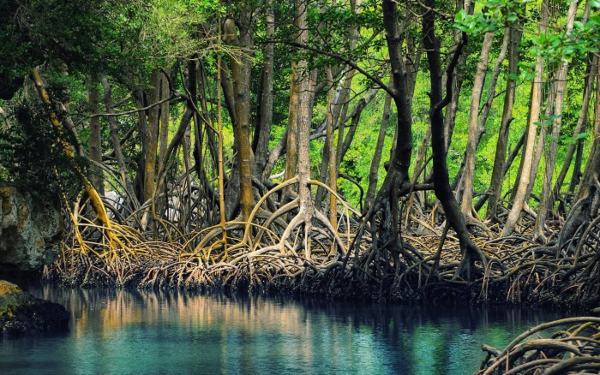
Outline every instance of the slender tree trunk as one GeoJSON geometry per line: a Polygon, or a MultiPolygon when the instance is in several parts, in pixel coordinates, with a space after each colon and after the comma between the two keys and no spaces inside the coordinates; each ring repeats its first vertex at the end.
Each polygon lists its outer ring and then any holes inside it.
{"type": "MultiPolygon", "coordinates": [[[[556,93],[554,105],[554,112],[550,145],[546,153],[546,165],[540,205],[539,207],[534,230],[534,238],[540,239],[544,242],[546,242],[544,231],[545,223],[548,210],[552,208],[553,204],[552,193],[552,179],[554,171],[558,146],[558,139],[560,135],[562,120],[563,99],[566,86],[566,82],[569,62],[566,58],[563,58],[556,78],[556,93]]],[[[572,32],[577,10],[578,0],[572,0],[570,4],[567,16],[567,20],[565,36],[568,38],[572,32]]]]}
{"type": "MultiPolygon", "coordinates": [[[[351,96],[351,90],[352,82],[356,72],[353,68],[349,68],[342,86],[342,88],[334,109],[334,124],[338,126],[337,148],[335,156],[336,164],[338,168],[343,158],[344,151],[345,129],[345,120],[351,96]]],[[[359,27],[351,27],[348,31],[348,38],[349,40],[348,47],[351,52],[355,48],[359,34],[359,27]]],[[[360,0],[350,0],[350,4],[352,13],[355,14],[357,10],[357,6],[360,4],[360,0]]]]}
{"type": "MultiPolygon", "coordinates": [[[[146,202],[154,198],[155,184],[156,162],[158,141],[159,117],[159,110],[158,106],[154,106],[144,112],[148,113],[144,129],[144,156],[143,201],[146,202]]],[[[156,69],[152,74],[150,92],[148,99],[149,104],[153,104],[158,101],[160,88],[160,72],[156,69]]]]}
{"type": "Polygon", "coordinates": [[[349,106],[351,85],[355,74],[355,70],[350,70],[346,75],[338,100],[334,108],[334,121],[338,128],[337,145],[336,154],[335,152],[336,165],[340,165],[342,159],[343,149],[343,141],[345,137],[346,114],[349,106]]]}
{"type": "Polygon", "coordinates": [[[440,58],[440,43],[435,34],[435,0],[425,0],[425,7],[422,22],[423,44],[427,53],[431,85],[430,94],[430,114],[434,176],[433,180],[435,193],[443,207],[447,222],[454,229],[458,236],[463,257],[461,265],[457,271],[458,274],[464,274],[467,278],[471,278],[471,269],[474,261],[478,258],[485,264],[486,258],[472,241],[469,234],[464,217],[461,212],[460,207],[451,188],[448,175],[446,155],[446,143],[444,138],[443,107],[448,104],[451,93],[451,84],[452,76],[462,49],[462,42],[447,69],[446,100],[442,99],[442,94],[440,58]]]}
{"type": "MultiPolygon", "coordinates": [[[[530,183],[526,191],[524,200],[526,206],[531,196],[543,154],[544,148],[544,140],[546,139],[548,127],[547,126],[539,126],[538,123],[537,142],[534,149],[534,154],[531,169],[530,183]]],[[[548,84],[549,88],[545,99],[546,107],[541,122],[546,125],[545,120],[551,117],[555,100],[556,90],[556,85],[548,84]]],[[[554,79],[551,78],[546,80],[551,83],[554,79]]]]}
{"type": "Polygon", "coordinates": [[[364,209],[366,212],[372,205],[376,192],[378,177],[378,173],[382,155],[386,132],[387,128],[389,124],[391,103],[392,99],[390,95],[386,93],[385,98],[381,123],[376,144],[375,152],[370,166],[368,187],[366,195],[366,201],[364,209]]]}
{"type": "MultiPolygon", "coordinates": [[[[135,191],[127,175],[127,167],[124,155],[123,154],[120,138],[118,131],[119,126],[115,117],[113,116],[109,116],[107,117],[110,129],[111,139],[115,156],[119,170],[119,174],[121,181],[121,183],[132,200],[135,200],[134,207],[138,204],[135,198],[135,191]]],[[[107,113],[112,113],[113,111],[112,90],[107,78],[103,76],[102,83],[104,91],[104,103],[107,113]]]]}
{"type": "MultiPolygon", "coordinates": [[[[102,131],[100,119],[97,115],[90,118],[90,124],[89,157],[93,162],[101,164],[102,162],[102,145],[101,141],[102,135],[102,131]]],[[[96,74],[92,74],[88,83],[88,94],[89,108],[91,113],[98,113],[99,101],[98,82],[98,78],[96,74]]],[[[104,183],[103,170],[96,165],[91,166],[91,182],[97,190],[100,195],[104,195],[104,183]]]]}
{"type": "Polygon", "coordinates": [[[292,64],[292,68],[288,117],[288,121],[286,145],[286,165],[284,179],[287,180],[292,178],[296,175],[297,169],[298,125],[298,112],[297,114],[300,91],[299,85],[301,77],[298,76],[297,62],[293,61],[292,64]]]}
{"type": "Polygon", "coordinates": [[[477,150],[479,108],[487,69],[490,51],[494,37],[494,32],[486,32],[484,37],[473,85],[469,115],[468,126],[468,139],[466,153],[466,160],[463,181],[463,191],[461,206],[462,213],[467,217],[472,217],[472,204],[476,148],[477,150]]]}
{"type": "Polygon", "coordinates": [[[31,78],[41,101],[45,107],[51,124],[57,136],[57,140],[63,152],[75,173],[79,178],[95,212],[102,225],[107,229],[106,234],[108,237],[111,245],[118,244],[119,241],[114,232],[110,230],[112,227],[112,223],[108,215],[105,207],[100,196],[97,191],[82,171],[75,158],[76,151],[72,144],[66,139],[63,127],[55,110],[55,106],[48,92],[45,87],[44,82],[38,68],[34,68],[31,72],[31,78]]]}
{"type": "MultiPolygon", "coordinates": [[[[245,52],[243,55],[231,59],[232,70],[233,88],[235,99],[235,115],[236,119],[235,134],[237,141],[237,149],[240,185],[240,205],[243,219],[247,220],[254,206],[254,201],[252,189],[252,183],[253,167],[252,169],[253,157],[250,142],[250,132],[249,128],[250,116],[250,82],[251,60],[245,52]]],[[[234,22],[230,19],[226,20],[224,32],[235,38],[237,44],[241,47],[246,49],[250,49],[252,45],[251,26],[250,27],[251,18],[245,11],[239,24],[244,26],[237,30],[234,22]]]]}
{"type": "MultiPolygon", "coordinates": [[[[325,180],[327,176],[328,166],[332,159],[335,164],[336,171],[339,170],[340,164],[351,145],[359,123],[362,112],[365,108],[373,99],[378,90],[376,89],[371,89],[362,97],[356,102],[351,112],[349,114],[344,110],[337,114],[344,117],[339,119],[338,124],[338,141],[331,158],[326,146],[323,150],[323,159],[321,163],[321,179],[325,180]],[[350,120],[351,122],[348,133],[344,137],[345,123],[350,120]]],[[[325,189],[319,186],[317,191],[315,204],[318,206],[323,199],[325,193],[325,189]]],[[[332,109],[333,130],[335,131],[335,118],[336,114],[335,107],[340,108],[336,104],[335,96],[334,94],[332,109]]]]}
{"type": "Polygon", "coordinates": [[[496,220],[497,216],[497,210],[502,191],[502,183],[504,179],[504,168],[509,136],[509,131],[510,125],[513,119],[512,115],[514,104],[517,84],[516,79],[519,72],[518,61],[519,63],[519,46],[522,34],[521,28],[519,24],[511,24],[509,27],[510,38],[509,57],[509,64],[508,71],[506,75],[506,89],[499,133],[497,142],[493,168],[489,192],[489,200],[487,212],[487,219],[496,220]]]}
{"type": "Polygon", "coordinates": [[[397,174],[396,179],[397,184],[393,184],[401,188],[409,183],[409,169],[412,153],[412,119],[407,92],[407,74],[404,68],[404,62],[401,43],[399,26],[396,18],[397,11],[395,2],[391,0],[383,0],[383,12],[384,26],[386,30],[386,38],[392,73],[391,79],[393,86],[394,95],[393,99],[397,110],[397,117],[396,138],[390,163],[390,167],[388,173],[397,174]]]}
{"type": "MultiPolygon", "coordinates": [[[[494,100],[496,96],[496,84],[499,76],[502,63],[505,59],[508,47],[509,37],[509,28],[506,28],[504,35],[503,40],[499,54],[494,65],[488,87],[487,98],[485,102],[479,111],[479,115],[477,121],[474,152],[472,156],[473,160],[470,161],[474,168],[474,159],[476,155],[478,146],[485,132],[487,120],[494,100]]],[[[455,181],[452,188],[458,189],[456,196],[460,196],[463,203],[462,193],[466,190],[467,196],[471,194],[470,200],[472,201],[472,197],[474,174],[474,170],[470,171],[466,166],[469,161],[466,150],[465,154],[455,181]],[[470,172],[470,176],[466,175],[470,172]],[[466,186],[470,188],[465,189],[466,186]],[[462,189],[457,188],[462,187],[462,189]]],[[[477,211],[476,209],[471,215],[465,214],[466,219],[471,222],[474,220],[473,216],[477,211]]]]}
{"type": "Polygon", "coordinates": [[[328,102],[326,110],[326,137],[324,150],[324,154],[327,154],[328,158],[327,172],[328,172],[327,179],[328,185],[332,193],[329,194],[329,219],[334,229],[337,225],[337,199],[334,193],[337,193],[337,167],[335,158],[331,157],[335,153],[334,142],[334,123],[333,110],[335,91],[333,81],[333,76],[331,67],[328,67],[326,71],[328,86],[329,84],[328,95],[328,102]]]}
{"type": "MultiPolygon", "coordinates": [[[[329,85],[327,95],[326,113],[325,122],[325,142],[322,151],[322,160],[320,166],[320,179],[323,181],[327,181],[331,189],[332,181],[336,181],[335,185],[337,190],[337,170],[336,159],[331,155],[335,155],[335,136],[334,132],[335,128],[334,119],[334,110],[336,97],[340,90],[336,90],[334,85],[332,67],[326,67],[327,84],[329,85]],[[331,178],[333,172],[335,176],[331,178]]],[[[325,193],[325,189],[320,186],[317,189],[315,200],[315,204],[317,207],[321,207],[325,193]]]]}
{"type": "MultiPolygon", "coordinates": [[[[314,210],[310,187],[310,156],[309,151],[311,115],[310,107],[311,97],[311,93],[314,89],[308,67],[307,60],[300,59],[293,64],[294,75],[297,77],[297,112],[296,116],[297,136],[297,160],[298,182],[298,191],[300,211],[299,215],[302,215],[304,226],[304,243],[305,257],[309,260],[311,257],[309,238],[309,233],[311,232],[313,211],[314,210]]],[[[298,30],[296,41],[304,45],[308,39],[307,19],[308,7],[307,2],[303,0],[295,0],[296,16],[295,21],[295,25],[298,30]]]]}
{"type": "Polygon", "coordinates": [[[592,137],[593,141],[590,154],[591,156],[586,166],[586,168],[582,178],[581,185],[578,194],[578,199],[582,199],[588,192],[591,185],[599,183],[598,177],[600,174],[600,168],[594,160],[600,159],[600,64],[597,65],[596,82],[595,104],[594,111],[594,124],[592,137]]]}
{"type": "MultiPolygon", "coordinates": [[[[457,68],[455,72],[452,76],[451,85],[451,96],[449,104],[445,107],[444,122],[444,136],[446,144],[446,150],[448,150],[451,144],[459,102],[462,87],[464,79],[464,73],[462,68],[466,62],[467,54],[464,53],[459,56],[459,60],[457,64],[457,68]]],[[[472,14],[475,6],[471,0],[456,0],[456,11],[463,10],[468,14],[472,14]]],[[[460,31],[456,30],[454,36],[455,48],[457,48],[461,45],[462,35],[460,31]]],[[[442,86],[447,83],[447,79],[443,78],[442,86]]]]}
{"type": "MultiPolygon", "coordinates": [[[[502,236],[507,236],[511,234],[521,215],[521,212],[524,207],[528,188],[531,183],[532,165],[532,161],[536,140],[536,129],[540,117],[541,97],[541,93],[544,65],[544,58],[540,53],[536,58],[534,82],[532,84],[532,93],[529,118],[527,129],[527,138],[523,155],[523,165],[517,186],[513,204],[502,232],[502,236]]],[[[541,19],[539,25],[539,35],[545,34],[548,20],[548,12],[546,0],[543,0],[541,7],[541,19]]]]}
{"type": "MultiPolygon", "coordinates": [[[[255,175],[260,178],[267,162],[268,156],[268,144],[271,131],[273,112],[273,75],[274,47],[274,43],[266,43],[263,49],[264,58],[261,75],[260,96],[257,124],[254,136],[253,148],[255,157],[255,175]]],[[[272,39],[275,32],[275,24],[272,0],[267,0],[265,6],[265,17],[266,39],[272,39]]]]}
{"type": "Polygon", "coordinates": [[[361,98],[354,108],[353,113],[351,117],[351,123],[347,133],[343,139],[341,150],[338,161],[338,167],[350,147],[359,124],[360,119],[362,112],[366,107],[373,99],[377,93],[379,89],[371,89],[365,96],[361,98]]]}
{"type": "MultiPolygon", "coordinates": [[[[159,140],[159,153],[158,155],[159,165],[163,165],[167,162],[165,158],[169,142],[168,135],[169,137],[169,120],[170,104],[168,100],[161,104],[160,109],[160,117],[159,140]]],[[[161,77],[160,100],[165,100],[169,98],[170,94],[169,80],[164,75],[161,77]]]]}
{"type": "Polygon", "coordinates": [[[399,212],[399,196],[409,191],[410,184],[409,177],[409,168],[411,160],[412,146],[412,117],[410,109],[410,104],[407,93],[407,75],[405,69],[402,45],[401,31],[398,22],[398,14],[397,3],[392,0],[383,0],[382,5],[383,21],[391,68],[391,78],[392,86],[386,90],[392,97],[397,113],[396,132],[397,136],[391,151],[391,156],[388,171],[374,201],[365,218],[372,226],[371,232],[382,238],[373,238],[374,243],[385,241],[384,249],[390,249],[394,257],[406,253],[400,237],[399,212]],[[377,212],[381,212],[381,218],[377,217],[377,212]]]}
{"type": "Polygon", "coordinates": [[[577,148],[575,157],[575,161],[572,174],[571,179],[569,186],[569,192],[575,192],[579,183],[581,179],[581,168],[583,156],[584,143],[582,139],[577,142],[577,148]]]}
{"type": "Polygon", "coordinates": [[[600,75],[596,75],[596,97],[594,118],[593,143],[589,159],[577,196],[577,200],[571,209],[570,213],[562,227],[558,243],[558,249],[562,249],[564,244],[568,241],[571,240],[581,225],[587,225],[597,216],[600,209],[600,99],[600,75]]]}
{"type": "MultiPolygon", "coordinates": [[[[576,126],[573,132],[573,137],[576,139],[582,132],[588,120],[589,107],[592,95],[594,78],[597,74],[597,68],[598,60],[597,56],[591,56],[588,60],[588,66],[586,70],[586,79],[584,85],[583,101],[576,126]]],[[[554,188],[554,198],[559,197],[562,186],[572,162],[573,157],[577,151],[577,156],[579,159],[581,147],[583,144],[583,140],[577,140],[569,145],[569,147],[565,156],[563,165],[555,183],[554,188]]],[[[575,179],[581,171],[576,168],[574,168],[572,175],[575,179]]],[[[569,190],[571,193],[576,185],[571,184],[569,190]]]]}

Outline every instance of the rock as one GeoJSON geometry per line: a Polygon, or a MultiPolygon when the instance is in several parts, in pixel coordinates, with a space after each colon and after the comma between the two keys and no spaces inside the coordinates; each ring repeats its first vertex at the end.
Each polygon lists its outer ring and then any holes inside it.
{"type": "Polygon", "coordinates": [[[68,330],[69,314],[63,306],[55,303],[36,298],[23,291],[17,286],[6,281],[0,280],[0,333],[8,335],[14,335],[44,333],[57,332],[63,332],[68,330]]]}
{"type": "Polygon", "coordinates": [[[29,194],[20,192],[13,186],[0,186],[0,269],[6,272],[10,270],[16,272],[29,272],[38,270],[45,264],[51,263],[59,252],[59,248],[62,231],[62,223],[59,209],[54,205],[48,202],[36,202],[29,194]]]}

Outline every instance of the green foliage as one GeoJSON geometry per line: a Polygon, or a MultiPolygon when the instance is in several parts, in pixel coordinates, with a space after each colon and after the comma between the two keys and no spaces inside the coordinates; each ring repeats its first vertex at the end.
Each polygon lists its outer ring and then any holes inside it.
{"type": "MultiPolygon", "coordinates": [[[[255,124],[263,45],[274,41],[267,40],[263,14],[265,3],[257,0],[224,3],[217,0],[101,0],[95,1],[26,0],[18,2],[0,2],[0,11],[0,97],[12,96],[33,66],[61,67],[64,74],[52,74],[52,97],[68,105],[83,144],[88,144],[89,112],[85,82],[91,72],[110,76],[115,101],[123,100],[131,109],[133,101],[126,99],[135,88],[146,88],[151,72],[158,68],[176,71],[174,84],[182,93],[184,77],[173,67],[182,66],[189,57],[199,58],[207,77],[206,86],[209,101],[216,97],[216,33],[218,22],[226,17],[237,18],[244,10],[251,9],[256,21],[254,32],[255,46],[246,51],[252,58],[251,104],[253,116],[250,124],[255,124]]],[[[589,131],[578,135],[572,134],[580,109],[586,55],[599,51],[600,1],[592,0],[590,18],[583,23],[581,6],[571,36],[564,33],[565,14],[558,12],[546,33],[538,35],[539,0],[484,0],[476,2],[473,14],[455,10],[453,2],[438,2],[440,14],[451,16],[438,24],[442,51],[446,59],[452,52],[457,30],[468,34],[467,57],[458,72],[464,75],[454,133],[448,155],[449,172],[453,181],[459,172],[467,141],[467,120],[473,75],[483,34],[493,30],[495,37],[490,62],[498,56],[502,31],[510,24],[518,23],[524,32],[521,48],[520,74],[516,77],[507,77],[505,61],[497,86],[496,96],[476,158],[475,192],[485,192],[490,180],[502,108],[501,95],[508,79],[516,79],[518,86],[509,143],[513,147],[527,125],[530,87],[535,58],[539,53],[547,60],[546,73],[564,59],[571,62],[560,146],[583,140],[589,150],[589,131]]],[[[309,59],[310,68],[319,69],[318,84],[324,80],[323,67],[345,68],[343,62],[328,55],[333,53],[355,62],[371,75],[386,81],[389,75],[388,57],[381,19],[380,1],[365,0],[354,13],[346,2],[310,1],[308,19],[311,51],[290,47],[287,43],[297,34],[293,22],[293,2],[274,2],[275,19],[274,107],[271,149],[284,137],[288,121],[290,74],[290,62],[299,57],[309,59]],[[359,27],[355,48],[351,48],[350,28],[359,27]]],[[[8,112],[7,120],[0,123],[0,178],[43,191],[58,191],[54,167],[70,189],[77,187],[56,144],[45,114],[21,92],[20,97],[3,106],[8,112]]],[[[365,190],[382,114],[384,96],[382,92],[364,110],[352,145],[341,165],[341,172],[355,178],[365,190]]],[[[422,56],[412,104],[414,156],[429,128],[429,79],[422,56]]],[[[130,135],[123,143],[123,150],[134,172],[141,153],[137,119],[135,115],[118,117],[118,136],[130,135]]],[[[412,11],[407,4],[402,4],[401,20],[405,49],[418,48],[421,36],[419,14],[412,11]]],[[[224,109],[225,154],[229,172],[235,157],[232,121],[224,109]]],[[[393,113],[387,128],[379,174],[379,184],[386,173],[384,164],[389,157],[394,131],[395,117],[393,113]]],[[[323,139],[311,143],[312,176],[320,175],[323,139]]],[[[364,91],[374,83],[358,73],[353,82],[351,108],[364,91]]],[[[325,116],[326,88],[317,93],[313,119],[313,129],[325,116]]],[[[339,179],[340,192],[358,207],[359,192],[356,186],[344,179],[339,179]]],[[[513,186],[519,163],[519,156],[508,172],[503,191],[513,186]]],[[[179,103],[171,106],[171,119],[179,121],[184,106],[179,103]]],[[[111,149],[106,121],[102,120],[104,149],[111,149]]],[[[224,55],[239,53],[233,45],[220,46],[224,55]]],[[[538,126],[551,126],[555,116],[541,117],[538,126]]],[[[285,161],[281,157],[272,174],[282,171],[285,161]]],[[[568,8],[567,0],[556,3],[562,11],[568,8]]],[[[559,166],[563,161],[563,148],[558,155],[559,166]]],[[[542,189],[537,179],[534,194],[542,189]]],[[[214,120],[215,114],[212,106],[210,116],[214,120]]],[[[177,129],[171,124],[171,134],[177,129]]]]}
{"type": "Polygon", "coordinates": [[[51,127],[44,109],[38,104],[22,97],[13,102],[7,110],[7,120],[0,127],[0,181],[8,182],[18,187],[22,191],[27,191],[43,200],[56,200],[62,193],[66,193],[68,197],[73,197],[78,193],[80,186],[60,146],[55,141],[56,137],[51,127]]]}

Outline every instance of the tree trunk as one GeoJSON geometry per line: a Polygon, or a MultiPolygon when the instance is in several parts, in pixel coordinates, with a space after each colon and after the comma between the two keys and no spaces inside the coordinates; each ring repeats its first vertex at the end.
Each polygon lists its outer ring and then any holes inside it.
{"type": "Polygon", "coordinates": [[[51,124],[57,136],[57,141],[70,164],[73,170],[80,180],[95,212],[101,223],[107,231],[105,232],[109,239],[111,246],[120,242],[112,230],[112,223],[100,196],[97,191],[84,174],[79,166],[75,157],[76,151],[72,144],[66,139],[63,127],[55,110],[55,106],[50,97],[38,68],[34,68],[31,72],[31,78],[35,87],[39,97],[45,107],[51,124]]]}
{"type": "MultiPolygon", "coordinates": [[[[511,234],[521,215],[521,212],[524,207],[528,188],[531,182],[532,166],[532,161],[536,140],[536,129],[540,117],[541,97],[541,93],[544,65],[544,57],[539,53],[536,58],[534,82],[532,84],[532,91],[526,143],[524,148],[522,169],[517,186],[513,204],[502,232],[502,236],[507,236],[511,234]]],[[[543,35],[546,31],[548,16],[548,12],[546,0],[541,3],[541,19],[539,23],[539,35],[543,35]]]]}
{"type": "MultiPolygon", "coordinates": [[[[595,55],[588,58],[588,66],[586,70],[586,78],[584,86],[583,100],[577,123],[575,128],[573,131],[573,137],[576,141],[570,144],[564,159],[564,163],[555,183],[553,193],[555,198],[559,197],[562,186],[572,162],[573,157],[576,151],[578,158],[580,155],[581,145],[583,145],[583,140],[576,140],[583,130],[588,120],[589,105],[591,100],[594,79],[598,73],[597,71],[598,59],[595,55]]],[[[577,177],[581,171],[576,168],[574,168],[572,175],[574,179],[579,177],[577,177]]],[[[571,193],[576,185],[571,184],[569,190],[571,193]]]]}
{"type": "Polygon", "coordinates": [[[401,189],[405,185],[409,184],[409,169],[412,152],[412,119],[407,92],[407,74],[404,68],[404,62],[399,28],[396,16],[397,11],[395,2],[391,0],[384,0],[382,5],[383,11],[384,26],[386,31],[386,38],[392,73],[391,79],[393,86],[394,95],[393,99],[397,110],[397,123],[396,132],[397,136],[392,155],[388,174],[397,174],[397,180],[395,185],[401,189]]]}
{"type": "MultiPolygon", "coordinates": [[[[250,142],[250,133],[249,129],[250,115],[250,81],[251,61],[245,50],[242,55],[231,59],[233,86],[235,101],[234,105],[236,121],[234,132],[236,138],[239,173],[240,189],[240,206],[243,220],[247,220],[254,206],[254,200],[252,190],[252,180],[253,170],[252,166],[253,158],[250,142]]],[[[235,42],[242,48],[246,49],[250,49],[252,45],[250,22],[251,18],[245,11],[239,24],[243,26],[237,31],[234,21],[230,19],[226,20],[224,29],[225,33],[235,38],[235,42]]]]}
{"type": "MultiPolygon", "coordinates": [[[[268,160],[268,144],[271,131],[273,112],[273,75],[274,47],[274,43],[266,43],[263,49],[264,58],[261,75],[260,96],[256,130],[254,134],[253,148],[255,157],[255,175],[262,179],[262,173],[268,160]]],[[[275,24],[272,0],[267,0],[265,6],[265,17],[266,39],[272,39],[275,32],[275,24]]]]}
{"type": "Polygon", "coordinates": [[[512,23],[509,27],[510,38],[509,57],[509,65],[506,77],[507,82],[500,127],[497,143],[491,180],[489,190],[489,200],[487,212],[487,219],[496,220],[497,216],[497,210],[502,191],[502,183],[504,179],[504,168],[509,136],[509,129],[513,118],[512,116],[515,98],[517,82],[516,81],[519,71],[518,63],[519,61],[519,46],[522,35],[521,25],[512,23]]]}
{"type": "MultiPolygon", "coordinates": [[[[451,96],[449,104],[445,107],[444,122],[444,136],[446,144],[446,150],[449,149],[452,139],[461,91],[464,79],[463,68],[466,62],[467,54],[463,53],[459,57],[456,70],[452,76],[451,85],[451,96]]],[[[468,0],[456,0],[456,11],[463,10],[468,14],[472,14],[474,9],[474,5],[472,1],[468,0]]],[[[455,48],[457,48],[461,45],[462,37],[462,32],[456,30],[454,36],[455,48]]],[[[443,78],[443,85],[449,81],[445,78],[443,78]]]]}
{"type": "MultiPolygon", "coordinates": [[[[297,140],[296,146],[297,150],[298,190],[300,212],[304,225],[304,243],[305,257],[310,260],[311,257],[309,240],[313,211],[313,205],[310,187],[310,156],[309,152],[311,115],[311,92],[313,91],[311,75],[308,70],[308,64],[306,60],[301,59],[292,64],[293,75],[298,79],[296,83],[297,95],[297,110],[296,114],[297,140]]],[[[307,19],[308,7],[307,2],[303,0],[295,0],[296,16],[295,25],[298,30],[296,41],[301,44],[305,44],[308,39],[307,19]]]]}
{"type": "MultiPolygon", "coordinates": [[[[156,163],[158,140],[159,118],[159,109],[156,105],[143,112],[147,117],[144,129],[144,156],[143,201],[146,202],[153,199],[155,190],[155,183],[156,163]]],[[[148,100],[149,104],[153,104],[157,102],[159,98],[160,84],[160,72],[156,70],[152,73],[151,86],[149,90],[148,100]]]]}
{"type": "MultiPolygon", "coordinates": [[[[546,164],[541,201],[539,207],[534,230],[534,238],[539,239],[546,243],[544,230],[547,213],[553,206],[552,189],[552,179],[555,167],[558,144],[562,122],[562,115],[564,92],[566,87],[566,83],[569,61],[563,57],[556,79],[556,93],[553,107],[554,111],[550,144],[545,156],[546,164]]],[[[569,7],[566,26],[565,37],[569,38],[572,32],[577,10],[578,0],[572,0],[569,7]]]]}
{"type": "Polygon", "coordinates": [[[159,165],[163,165],[167,162],[165,159],[169,141],[168,137],[169,135],[169,120],[170,104],[168,100],[170,93],[169,80],[163,74],[161,78],[160,95],[160,100],[167,100],[160,105],[160,118],[159,141],[159,152],[158,157],[159,165]]]}
{"type": "Polygon", "coordinates": [[[596,216],[600,207],[600,105],[600,75],[596,75],[596,98],[594,118],[594,122],[593,143],[587,167],[581,182],[580,188],[577,197],[577,201],[573,206],[570,213],[562,227],[558,242],[558,249],[562,249],[564,244],[568,241],[572,240],[579,227],[590,223],[596,216]]]}
{"type": "Polygon", "coordinates": [[[332,157],[335,151],[334,142],[334,124],[333,109],[335,93],[333,82],[333,76],[331,66],[326,69],[327,82],[329,86],[328,93],[328,101],[326,111],[326,136],[324,152],[328,157],[327,173],[328,171],[327,179],[328,185],[331,190],[329,197],[329,219],[334,229],[337,225],[337,199],[334,193],[337,193],[337,170],[336,159],[332,157]]]}
{"type": "MultiPolygon", "coordinates": [[[[362,112],[366,107],[373,99],[377,93],[379,89],[370,89],[365,96],[364,96],[359,100],[354,109],[351,118],[351,123],[347,133],[343,139],[341,150],[338,161],[338,167],[350,147],[359,124],[360,119],[362,112]]],[[[338,144],[339,147],[339,141],[338,144]]]]}
{"type": "Polygon", "coordinates": [[[593,161],[599,159],[600,159],[600,64],[597,65],[596,84],[595,106],[594,111],[594,126],[592,138],[593,142],[590,153],[591,157],[590,157],[583,175],[580,188],[578,194],[578,199],[582,199],[587,194],[590,187],[594,184],[598,184],[600,180],[598,180],[600,172],[600,167],[598,163],[593,161]]]}
{"type": "Polygon", "coordinates": [[[286,145],[286,162],[284,179],[287,180],[292,178],[296,175],[298,159],[297,153],[298,143],[298,112],[297,114],[300,91],[300,81],[302,77],[298,76],[298,69],[296,61],[292,61],[292,67],[289,104],[288,111],[288,121],[286,145]]]}
{"type": "Polygon", "coordinates": [[[390,95],[386,93],[385,98],[383,112],[374,155],[370,165],[368,185],[366,196],[366,201],[364,209],[366,211],[371,207],[374,199],[377,186],[379,168],[381,160],[385,138],[387,128],[389,124],[391,101],[392,99],[390,95]]]}
{"type": "MultiPolygon", "coordinates": [[[[99,116],[93,116],[90,120],[89,159],[94,162],[100,164],[102,163],[101,124],[99,116]]],[[[92,114],[98,113],[99,101],[98,82],[98,78],[96,74],[92,74],[88,83],[88,93],[89,109],[92,114]]],[[[90,180],[100,195],[104,195],[104,184],[103,169],[93,164],[90,171],[91,176],[90,180]]]]}
{"type": "Polygon", "coordinates": [[[487,218],[491,220],[496,220],[498,212],[498,204],[502,191],[502,183],[504,179],[504,170],[510,125],[513,120],[512,114],[515,101],[515,96],[517,85],[517,77],[519,73],[519,46],[523,33],[519,24],[512,23],[509,27],[510,36],[508,58],[508,71],[506,75],[506,91],[504,95],[504,105],[502,109],[502,118],[500,121],[500,130],[498,134],[498,140],[496,144],[496,153],[494,159],[494,166],[492,170],[492,177],[490,183],[489,196],[489,200],[487,212],[487,218]]]}
{"type": "MultiPolygon", "coordinates": [[[[121,143],[118,131],[119,126],[114,116],[109,116],[107,117],[110,129],[111,139],[115,156],[119,170],[119,174],[122,186],[123,186],[130,199],[134,200],[134,208],[138,203],[135,197],[135,191],[127,175],[127,168],[125,158],[123,154],[121,143]]],[[[112,113],[113,109],[112,94],[112,90],[107,78],[103,76],[102,82],[104,93],[104,103],[107,113],[112,113]]]]}
{"type": "Polygon", "coordinates": [[[487,69],[490,51],[494,37],[494,32],[486,32],[484,37],[473,85],[472,92],[468,123],[468,139],[466,151],[465,166],[463,178],[463,191],[461,206],[462,213],[467,217],[472,217],[472,204],[476,148],[477,150],[479,108],[487,69]]]}
{"type": "Polygon", "coordinates": [[[440,56],[440,44],[435,35],[435,0],[426,0],[422,22],[423,44],[427,53],[431,84],[430,93],[430,112],[433,165],[434,172],[433,176],[434,190],[436,195],[443,207],[447,222],[455,231],[459,239],[463,259],[456,275],[461,274],[470,279],[473,262],[478,258],[486,264],[486,258],[472,241],[458,203],[451,188],[448,175],[446,155],[446,144],[444,136],[444,121],[442,111],[451,96],[451,87],[452,76],[463,46],[461,42],[450,63],[447,70],[446,99],[442,99],[440,56]]]}

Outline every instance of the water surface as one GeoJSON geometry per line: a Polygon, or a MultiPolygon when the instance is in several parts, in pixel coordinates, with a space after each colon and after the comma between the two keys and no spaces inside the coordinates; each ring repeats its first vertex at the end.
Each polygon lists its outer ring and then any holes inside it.
{"type": "Polygon", "coordinates": [[[501,348],[521,331],[542,321],[557,318],[556,314],[539,311],[502,308],[426,308],[418,306],[388,306],[352,303],[303,301],[265,297],[241,298],[171,293],[68,289],[47,286],[31,290],[36,295],[65,305],[72,315],[71,328],[68,334],[31,338],[7,339],[0,341],[0,374],[169,374],[174,373],[219,374],[256,373],[269,374],[457,374],[469,374],[477,370],[484,356],[480,348],[482,342],[501,348]]]}

